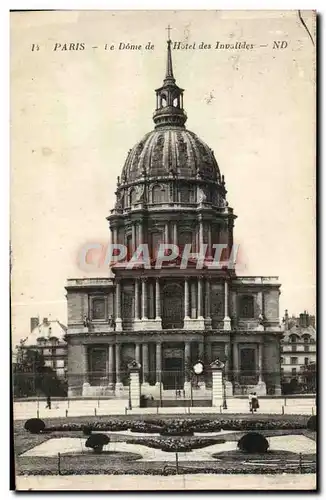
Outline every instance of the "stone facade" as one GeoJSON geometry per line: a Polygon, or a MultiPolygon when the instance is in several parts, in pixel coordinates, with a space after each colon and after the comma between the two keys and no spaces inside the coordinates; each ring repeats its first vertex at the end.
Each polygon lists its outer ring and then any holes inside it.
{"type": "Polygon", "coordinates": [[[183,90],[177,86],[173,75],[170,42],[168,42],[167,72],[162,87],[156,90],[157,106],[154,115],[155,130],[147,135],[130,151],[117,184],[116,203],[107,219],[110,225],[112,243],[125,245],[129,251],[124,261],[112,266],[112,278],[69,280],[67,284],[69,353],[68,358],[69,390],[71,394],[98,393],[117,396],[126,391],[129,381],[128,363],[133,360],[140,364],[141,391],[156,396],[162,391],[190,389],[190,365],[199,359],[203,361],[207,374],[197,383],[203,391],[210,386],[210,365],[218,356],[224,363],[226,395],[239,394],[254,390],[259,394],[280,393],[279,339],[281,334],[278,308],[280,285],[276,277],[238,277],[231,266],[212,267],[212,259],[216,257],[216,245],[224,245],[222,261],[227,261],[232,251],[235,214],[226,201],[226,187],[212,150],[192,132],[184,128],[187,118],[183,108],[183,90]],[[143,244],[147,245],[151,264],[130,267],[128,263],[136,250],[143,244]],[[161,243],[178,246],[179,255],[157,266],[161,257],[159,247],[161,243]],[[188,243],[191,253],[187,267],[182,266],[180,255],[188,243]],[[198,266],[198,260],[203,260],[203,266],[198,266]]]}

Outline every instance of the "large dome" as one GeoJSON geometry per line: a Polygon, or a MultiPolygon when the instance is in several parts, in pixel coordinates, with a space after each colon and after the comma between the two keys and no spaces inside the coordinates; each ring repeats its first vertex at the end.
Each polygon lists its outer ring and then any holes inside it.
{"type": "Polygon", "coordinates": [[[220,182],[220,172],[212,150],[194,133],[182,127],[161,127],[145,135],[145,137],[130,150],[126,161],[122,171],[122,183],[131,183],[136,181],[145,175],[149,178],[154,177],[165,177],[173,175],[185,178],[198,178],[210,181],[220,182]]]}

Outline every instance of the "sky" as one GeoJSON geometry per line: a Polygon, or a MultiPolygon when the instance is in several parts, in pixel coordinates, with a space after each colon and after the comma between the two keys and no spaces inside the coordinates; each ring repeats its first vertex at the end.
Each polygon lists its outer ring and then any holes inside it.
{"type": "Polygon", "coordinates": [[[171,40],[188,44],[188,48],[172,50],[174,73],[179,86],[185,89],[184,106],[188,116],[187,126],[213,149],[221,172],[225,175],[228,202],[238,216],[235,223],[234,240],[239,245],[244,263],[243,275],[278,276],[281,283],[280,314],[287,308],[290,314],[298,314],[304,310],[315,313],[315,49],[309,34],[314,38],[314,19],[311,11],[301,11],[307,30],[295,11],[164,11],[130,12],[55,11],[51,12],[11,12],[11,239],[12,261],[12,340],[15,344],[28,333],[30,316],[48,317],[67,323],[65,288],[67,278],[108,276],[108,269],[100,268],[90,274],[79,267],[80,250],[90,243],[109,243],[109,227],[106,219],[115,201],[116,178],[120,174],[128,152],[153,127],[152,116],[155,106],[155,88],[160,87],[165,73],[167,25],[172,25],[171,40]],[[215,48],[218,41],[220,45],[240,43],[253,49],[215,48]],[[274,41],[282,43],[284,48],[273,48],[274,41]],[[128,50],[127,43],[142,48],[128,50]],[[149,42],[154,49],[144,49],[149,42]]]}

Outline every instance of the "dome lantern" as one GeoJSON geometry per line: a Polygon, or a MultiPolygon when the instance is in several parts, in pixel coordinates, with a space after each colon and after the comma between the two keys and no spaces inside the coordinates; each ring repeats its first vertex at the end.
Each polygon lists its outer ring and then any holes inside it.
{"type": "Polygon", "coordinates": [[[184,89],[179,88],[176,84],[176,81],[173,74],[173,70],[171,48],[171,41],[169,37],[167,44],[167,62],[166,73],[162,87],[156,90],[156,109],[153,116],[156,129],[167,126],[171,127],[184,128],[187,117],[183,109],[183,95],[184,89]]]}

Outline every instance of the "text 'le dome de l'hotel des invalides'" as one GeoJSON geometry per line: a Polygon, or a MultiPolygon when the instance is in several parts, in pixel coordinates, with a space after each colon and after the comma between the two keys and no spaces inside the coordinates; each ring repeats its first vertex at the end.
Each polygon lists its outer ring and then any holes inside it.
{"type": "Polygon", "coordinates": [[[108,218],[111,228],[111,243],[125,245],[131,253],[141,244],[147,244],[151,253],[153,265],[127,268],[127,260],[112,266],[113,277],[103,278],[68,279],[67,285],[68,321],[68,372],[69,394],[78,396],[113,395],[120,396],[128,391],[128,364],[135,359],[141,366],[141,392],[156,397],[164,391],[179,389],[190,390],[189,366],[200,359],[205,365],[204,375],[197,385],[197,391],[209,391],[209,365],[218,358],[225,363],[224,372],[226,395],[244,394],[254,390],[258,394],[280,394],[280,339],[282,332],[279,323],[279,304],[280,284],[276,277],[237,277],[234,268],[204,265],[198,269],[195,261],[182,268],[178,260],[155,267],[155,253],[160,243],[176,244],[180,249],[189,243],[193,252],[199,252],[201,245],[207,244],[207,260],[212,259],[213,245],[223,244],[232,249],[234,221],[236,217],[226,201],[226,187],[213,152],[199,137],[185,127],[187,117],[183,107],[183,90],[177,86],[172,67],[171,44],[169,39],[167,49],[167,67],[163,85],[156,90],[156,109],[153,116],[155,128],[130,150],[117,185],[115,206],[108,218]]]}

